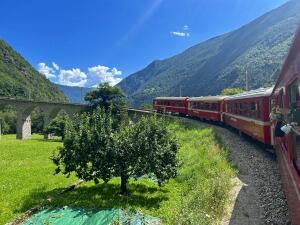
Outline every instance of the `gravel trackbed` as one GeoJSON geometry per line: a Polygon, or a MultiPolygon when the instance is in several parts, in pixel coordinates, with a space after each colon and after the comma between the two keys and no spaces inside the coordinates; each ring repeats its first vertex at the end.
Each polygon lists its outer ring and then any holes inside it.
{"type": "Polygon", "coordinates": [[[282,187],[278,163],[275,154],[266,151],[259,145],[247,137],[240,137],[237,132],[227,128],[222,127],[188,119],[183,119],[184,121],[199,125],[202,127],[212,127],[216,132],[228,149],[230,154],[230,159],[232,164],[237,170],[236,187],[232,197],[232,206],[231,213],[222,224],[235,225],[285,225],[290,224],[288,214],[287,202],[283,192],[282,187]]]}

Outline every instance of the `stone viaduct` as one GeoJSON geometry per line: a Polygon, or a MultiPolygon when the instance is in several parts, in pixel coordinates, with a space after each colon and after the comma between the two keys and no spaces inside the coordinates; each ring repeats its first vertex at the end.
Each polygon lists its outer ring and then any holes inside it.
{"type": "MultiPolygon", "coordinates": [[[[59,111],[64,110],[67,114],[72,115],[80,111],[86,107],[86,105],[80,104],[67,103],[51,102],[37,101],[25,100],[21,100],[10,98],[0,98],[0,110],[7,106],[7,105],[11,106],[15,109],[17,113],[16,136],[17,139],[31,139],[31,118],[30,116],[32,111],[36,108],[40,108],[44,116],[44,127],[54,118],[55,118],[59,111]]],[[[47,138],[47,136],[44,137],[47,138]]]]}

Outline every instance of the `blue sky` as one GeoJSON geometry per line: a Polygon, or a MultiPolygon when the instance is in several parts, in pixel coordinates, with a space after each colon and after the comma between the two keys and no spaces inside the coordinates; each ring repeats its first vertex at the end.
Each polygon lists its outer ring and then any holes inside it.
{"type": "Polygon", "coordinates": [[[288,0],[85,0],[1,0],[0,27],[0,37],[6,41],[21,54],[38,70],[54,82],[68,85],[87,86],[93,86],[103,81],[108,81],[113,85],[126,76],[143,68],[156,59],[163,59],[179,53],[197,43],[240,27],[266,12],[283,4],[288,0]]]}

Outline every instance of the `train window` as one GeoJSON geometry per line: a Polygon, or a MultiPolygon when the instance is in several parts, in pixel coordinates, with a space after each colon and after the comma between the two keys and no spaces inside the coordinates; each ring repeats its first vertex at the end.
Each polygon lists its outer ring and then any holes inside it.
{"type": "Polygon", "coordinates": [[[299,99],[298,81],[299,80],[296,80],[291,84],[289,85],[288,89],[289,105],[290,107],[296,104],[296,103],[299,99]]]}
{"type": "Polygon", "coordinates": [[[243,103],[239,103],[239,113],[238,114],[242,115],[243,113],[243,103]]]}
{"type": "Polygon", "coordinates": [[[209,110],[210,108],[210,104],[209,103],[205,103],[204,106],[204,110],[209,110]]]}
{"type": "Polygon", "coordinates": [[[248,103],[244,103],[243,114],[243,115],[248,116],[249,116],[249,110],[248,105],[249,107],[248,103]]]}
{"type": "Polygon", "coordinates": [[[216,111],[217,111],[217,104],[216,103],[212,103],[211,106],[211,110],[216,111]]]}
{"type": "Polygon", "coordinates": [[[238,114],[238,104],[236,102],[234,105],[234,114],[238,114]]]}
{"type": "Polygon", "coordinates": [[[250,105],[250,107],[249,116],[253,118],[256,118],[256,112],[257,106],[255,102],[251,102],[250,105]]]}
{"type": "Polygon", "coordinates": [[[257,102],[256,106],[257,108],[257,112],[256,117],[257,119],[261,119],[261,117],[262,117],[260,104],[262,103],[258,102],[257,102]]]}
{"type": "Polygon", "coordinates": [[[200,103],[200,109],[205,109],[205,104],[204,103],[200,103]]]}

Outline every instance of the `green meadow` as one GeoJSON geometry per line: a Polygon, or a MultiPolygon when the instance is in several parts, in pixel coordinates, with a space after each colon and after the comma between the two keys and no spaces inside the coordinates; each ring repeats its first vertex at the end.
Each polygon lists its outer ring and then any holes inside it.
{"type": "Polygon", "coordinates": [[[119,194],[120,181],[116,178],[107,183],[100,183],[96,185],[91,182],[83,183],[75,190],[61,194],[63,189],[77,182],[74,176],[67,178],[62,175],[53,175],[55,167],[49,158],[63,142],[56,140],[44,141],[42,136],[34,135],[32,140],[22,141],[15,139],[15,135],[4,135],[0,141],[0,150],[1,154],[0,163],[0,224],[4,224],[12,220],[27,210],[39,204],[54,206],[67,206],[103,209],[120,208],[141,212],[148,215],[161,218],[164,224],[215,224],[223,217],[227,207],[231,185],[231,179],[235,174],[227,159],[227,152],[220,143],[213,130],[209,128],[201,128],[197,126],[176,122],[170,122],[170,128],[176,135],[181,148],[178,157],[180,161],[178,177],[170,180],[167,184],[161,187],[149,179],[130,180],[128,187],[131,195],[123,196],[119,194]]]}

